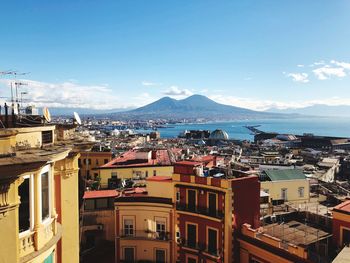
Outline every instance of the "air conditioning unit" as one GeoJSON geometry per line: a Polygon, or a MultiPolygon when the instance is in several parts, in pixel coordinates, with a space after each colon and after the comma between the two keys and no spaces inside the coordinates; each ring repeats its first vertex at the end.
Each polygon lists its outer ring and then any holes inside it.
{"type": "Polygon", "coordinates": [[[98,225],[97,228],[97,230],[103,230],[103,225],[98,225]]]}

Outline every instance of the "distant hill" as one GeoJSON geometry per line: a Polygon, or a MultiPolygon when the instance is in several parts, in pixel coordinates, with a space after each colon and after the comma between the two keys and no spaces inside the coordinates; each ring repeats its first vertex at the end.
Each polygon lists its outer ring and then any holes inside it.
{"type": "Polygon", "coordinates": [[[288,108],[290,109],[282,109],[284,110],[272,108],[267,110],[269,112],[279,113],[286,114],[299,114],[313,116],[320,116],[327,117],[325,116],[338,117],[350,117],[350,106],[346,105],[332,106],[321,104],[316,104],[314,105],[302,108],[294,109],[288,108]]]}
{"type": "MultiPolygon", "coordinates": [[[[81,115],[90,115],[107,114],[112,113],[125,111],[126,110],[125,108],[121,109],[100,110],[99,110],[87,108],[65,108],[51,107],[49,108],[51,115],[56,116],[73,116],[73,112],[76,112],[80,114],[81,115]]],[[[43,109],[39,108],[40,112],[42,112],[42,110],[43,109]]]]}
{"type": "Polygon", "coordinates": [[[221,104],[201,95],[193,95],[180,101],[169,97],[164,97],[154,102],[139,108],[125,112],[114,113],[109,117],[122,118],[132,118],[147,119],[162,118],[185,119],[196,119],[200,118],[214,120],[226,120],[245,119],[286,117],[285,115],[276,113],[260,112],[238,107],[221,104]]]}

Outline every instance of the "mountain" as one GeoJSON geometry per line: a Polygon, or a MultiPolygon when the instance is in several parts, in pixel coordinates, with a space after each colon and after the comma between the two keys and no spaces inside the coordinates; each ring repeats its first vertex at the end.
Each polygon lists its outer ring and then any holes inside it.
{"type": "Polygon", "coordinates": [[[332,106],[321,104],[316,104],[314,105],[302,108],[292,109],[293,108],[283,109],[279,109],[271,108],[266,111],[270,112],[286,114],[299,114],[313,116],[317,116],[328,117],[326,116],[335,117],[350,117],[350,106],[348,105],[344,105],[332,106]]]}
{"type": "Polygon", "coordinates": [[[246,119],[283,117],[285,115],[276,113],[260,112],[238,107],[221,104],[201,95],[193,95],[180,101],[169,97],[164,97],[154,102],[139,108],[125,112],[118,113],[114,113],[109,117],[132,119],[130,118],[147,119],[161,118],[170,119],[168,118],[177,119],[196,119],[200,118],[208,120],[225,120],[246,119]]]}
{"type": "MultiPolygon", "coordinates": [[[[64,108],[54,107],[50,107],[49,109],[52,116],[73,116],[73,112],[76,112],[81,115],[90,115],[105,114],[118,112],[122,112],[126,110],[125,108],[121,109],[98,110],[97,109],[85,108],[64,108]]],[[[42,108],[39,108],[39,111],[42,112],[42,108]]]]}

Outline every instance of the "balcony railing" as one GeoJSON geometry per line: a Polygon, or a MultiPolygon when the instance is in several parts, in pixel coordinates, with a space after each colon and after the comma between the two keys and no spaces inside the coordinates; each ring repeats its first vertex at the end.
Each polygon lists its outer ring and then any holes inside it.
{"type": "Polygon", "coordinates": [[[223,212],[216,210],[211,210],[207,208],[203,207],[196,206],[196,207],[189,206],[185,204],[181,204],[180,203],[176,204],[176,209],[180,211],[190,212],[192,213],[201,214],[206,216],[215,217],[213,218],[223,219],[224,215],[223,212]]]}
{"type": "Polygon", "coordinates": [[[207,244],[201,243],[196,243],[190,242],[187,240],[182,240],[181,245],[186,248],[193,249],[197,250],[202,253],[202,252],[213,256],[216,257],[220,257],[221,252],[222,251],[218,249],[216,250],[210,249],[205,245],[207,244]]]}
{"type": "Polygon", "coordinates": [[[168,232],[154,232],[141,230],[131,231],[130,230],[126,231],[123,228],[121,236],[120,237],[124,239],[142,239],[159,240],[168,241],[170,238],[170,233],[168,232]]]}
{"type": "Polygon", "coordinates": [[[61,234],[57,235],[57,222],[54,218],[45,225],[41,225],[38,229],[34,229],[33,231],[24,232],[19,235],[19,255],[21,258],[26,257],[30,257],[30,254],[36,251],[40,250],[46,245],[57,242],[54,238],[59,239],[61,234]]]}
{"type": "Polygon", "coordinates": [[[34,240],[34,238],[35,232],[27,232],[29,233],[20,236],[19,241],[19,255],[22,256],[27,255],[35,251],[34,240]]]}

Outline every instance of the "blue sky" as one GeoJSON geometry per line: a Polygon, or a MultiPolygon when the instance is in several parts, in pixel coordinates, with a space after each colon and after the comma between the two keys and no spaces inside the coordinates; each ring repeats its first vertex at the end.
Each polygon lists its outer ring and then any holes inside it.
{"type": "MultiPolygon", "coordinates": [[[[350,15],[350,1],[205,1],[163,1],[85,1],[7,1],[1,3],[0,16],[0,71],[9,69],[31,73],[22,77],[27,81],[30,101],[38,105],[107,108],[115,108],[140,106],[166,95],[179,99],[198,92],[222,103],[262,110],[271,107],[298,107],[320,103],[332,105],[350,104],[350,15]]],[[[8,76],[0,76],[0,96],[9,96],[8,76]]]]}

